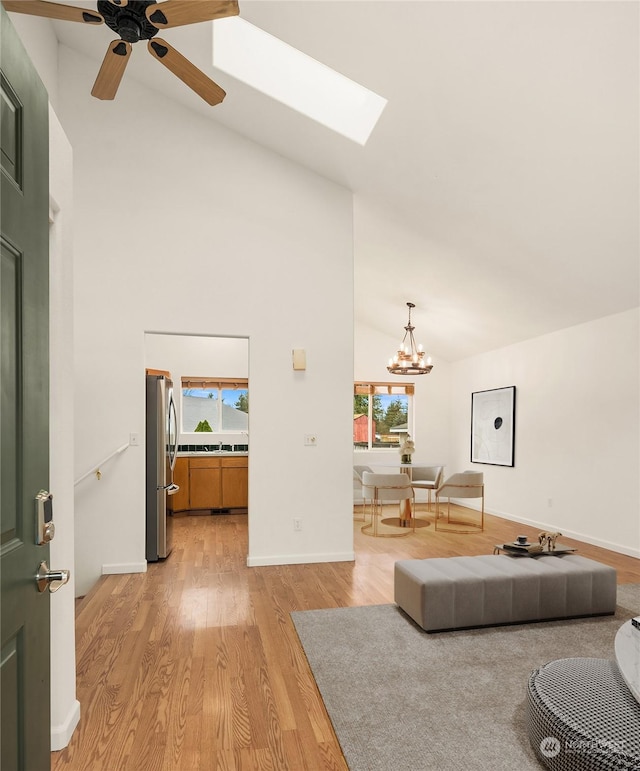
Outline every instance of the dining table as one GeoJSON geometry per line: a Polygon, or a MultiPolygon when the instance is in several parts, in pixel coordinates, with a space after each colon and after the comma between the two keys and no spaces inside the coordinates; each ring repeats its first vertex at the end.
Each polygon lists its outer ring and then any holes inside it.
{"type": "MultiPolygon", "coordinates": [[[[385,463],[381,462],[373,463],[368,463],[369,467],[373,469],[380,468],[398,469],[407,474],[412,479],[412,470],[416,468],[426,468],[436,466],[442,466],[444,469],[444,464],[440,462],[433,462],[413,461],[410,463],[404,463],[400,461],[390,461],[385,463]]],[[[411,500],[406,499],[400,517],[400,526],[405,527],[411,526],[412,515],[411,506],[411,500]]]]}

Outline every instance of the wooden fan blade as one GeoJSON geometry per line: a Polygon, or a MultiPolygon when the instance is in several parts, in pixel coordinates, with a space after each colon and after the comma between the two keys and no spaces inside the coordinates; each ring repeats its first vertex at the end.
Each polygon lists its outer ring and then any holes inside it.
{"type": "Polygon", "coordinates": [[[72,6],[39,0],[3,0],[4,7],[8,11],[62,20],[72,21],[96,25],[104,23],[104,19],[99,13],[72,6]]]}
{"type": "Polygon", "coordinates": [[[167,28],[217,19],[240,14],[237,0],[165,0],[167,2],[155,3],[147,7],[145,11],[148,20],[155,26],[159,28],[167,28]]]}
{"type": "Polygon", "coordinates": [[[114,99],[130,56],[132,49],[131,43],[121,40],[116,40],[109,45],[108,49],[91,92],[92,96],[104,100],[110,100],[114,99]]]}
{"type": "Polygon", "coordinates": [[[210,105],[215,105],[221,103],[226,95],[225,91],[175,49],[165,41],[158,38],[154,38],[148,41],[148,49],[150,53],[210,105]]]}

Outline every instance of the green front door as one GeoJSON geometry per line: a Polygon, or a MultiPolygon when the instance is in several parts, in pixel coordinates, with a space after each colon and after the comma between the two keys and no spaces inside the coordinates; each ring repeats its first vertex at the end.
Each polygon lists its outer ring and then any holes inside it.
{"type": "Polygon", "coordinates": [[[1,618],[0,635],[1,737],[0,768],[7,771],[43,771],[50,769],[50,668],[49,591],[39,592],[35,580],[40,562],[49,558],[48,545],[36,545],[35,498],[39,491],[48,487],[49,452],[48,419],[48,226],[49,212],[48,153],[48,98],[44,88],[26,54],[4,9],[0,9],[1,131],[0,245],[1,257],[0,286],[0,533],[1,618]]]}

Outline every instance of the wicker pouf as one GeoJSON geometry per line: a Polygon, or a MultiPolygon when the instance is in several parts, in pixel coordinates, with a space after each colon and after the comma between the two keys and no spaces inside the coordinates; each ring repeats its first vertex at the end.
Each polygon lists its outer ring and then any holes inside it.
{"type": "Polygon", "coordinates": [[[527,691],[527,717],[529,738],[539,760],[552,771],[618,771],[625,769],[636,771],[640,770],[640,706],[626,685],[614,661],[590,658],[571,658],[553,661],[533,672],[529,679],[527,691]]]}

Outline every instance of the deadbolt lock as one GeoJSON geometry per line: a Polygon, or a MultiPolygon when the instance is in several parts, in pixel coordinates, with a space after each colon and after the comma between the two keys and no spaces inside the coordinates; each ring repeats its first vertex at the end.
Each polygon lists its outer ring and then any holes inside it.
{"type": "Polygon", "coordinates": [[[53,512],[52,503],[53,495],[45,490],[41,490],[35,497],[36,511],[36,534],[35,539],[37,545],[42,545],[51,541],[55,534],[55,526],[53,520],[53,512]]]}

